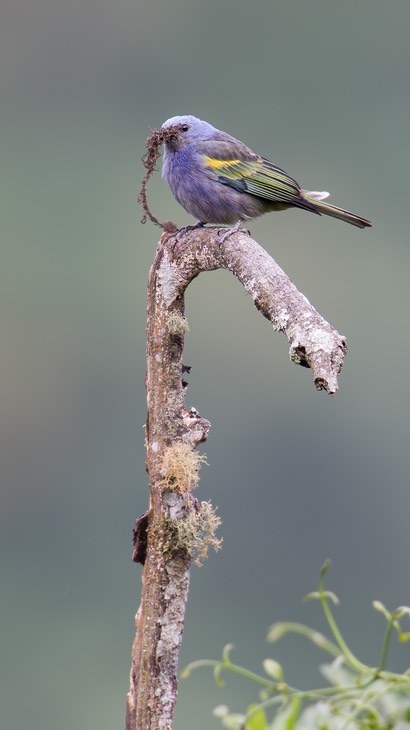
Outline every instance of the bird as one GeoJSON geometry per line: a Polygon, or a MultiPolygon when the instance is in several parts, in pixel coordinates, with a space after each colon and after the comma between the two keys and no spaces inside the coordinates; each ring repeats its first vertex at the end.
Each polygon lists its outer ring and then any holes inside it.
{"type": "Polygon", "coordinates": [[[164,147],[162,177],[167,181],[176,200],[188,213],[196,218],[198,227],[210,223],[239,227],[241,223],[271,211],[279,211],[294,207],[314,213],[333,217],[360,228],[370,227],[372,222],[348,211],[323,201],[330,193],[302,189],[298,182],[281,168],[254,152],[242,142],[227,133],[192,115],[170,117],[161,127],[164,132],[164,147]],[[175,130],[174,135],[168,133],[175,130]]]}

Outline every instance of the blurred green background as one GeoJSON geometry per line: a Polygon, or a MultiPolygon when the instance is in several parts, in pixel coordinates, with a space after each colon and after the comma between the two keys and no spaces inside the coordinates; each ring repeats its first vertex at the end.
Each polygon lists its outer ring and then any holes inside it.
{"type": "MultiPolygon", "coordinates": [[[[140,568],[131,563],[131,535],[135,517],[146,510],[148,498],[143,449],[146,279],[160,231],[152,225],[140,226],[141,212],[136,201],[143,170],[140,162],[148,130],[176,114],[195,114],[230,132],[287,170],[307,188],[332,191],[331,201],[373,220],[374,228],[364,232],[336,221],[294,211],[264,217],[250,226],[253,236],[269,251],[316,307],[348,339],[349,353],[335,398],[314,391],[310,372],[288,363],[288,345],[255,310],[238,283],[224,271],[202,275],[189,289],[186,306],[190,328],[184,360],[192,366],[187,402],[213,423],[198,496],[217,504],[222,521],[223,550],[193,572],[181,665],[198,658],[218,656],[224,643],[234,642],[237,661],[256,670],[269,654],[286,664],[288,680],[307,688],[320,681],[315,667],[323,658],[299,639],[266,648],[265,631],[274,620],[293,619],[324,627],[317,605],[301,605],[302,596],[315,587],[319,568],[327,557],[334,561],[328,583],[343,599],[336,613],[347,638],[367,662],[376,663],[384,621],[370,606],[375,597],[392,607],[410,602],[408,383],[409,252],[408,235],[410,5],[408,0],[268,1],[94,0],[6,2],[2,11],[0,53],[2,127],[1,206],[2,231],[1,304],[2,353],[1,422],[1,726],[7,730],[108,729],[123,727],[135,613],[139,602],[140,568]]],[[[175,728],[203,730],[220,727],[210,711],[223,701],[240,710],[254,696],[246,684],[229,679],[222,691],[204,670],[181,682],[175,728]]],[[[151,210],[162,220],[191,223],[157,173],[148,187],[151,210]]],[[[391,664],[402,670],[410,664],[409,646],[394,650],[391,664]]]]}

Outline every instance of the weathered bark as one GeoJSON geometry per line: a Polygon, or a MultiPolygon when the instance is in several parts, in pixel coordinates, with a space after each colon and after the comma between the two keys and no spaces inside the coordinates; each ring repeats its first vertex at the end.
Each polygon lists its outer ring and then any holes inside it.
{"type": "Polygon", "coordinates": [[[144,536],[137,537],[139,558],[144,554],[141,603],[136,619],[137,631],[132,650],[131,682],[127,705],[126,730],[171,730],[177,691],[177,669],[189,583],[191,551],[179,543],[173,526],[202,508],[191,494],[192,484],[186,484],[183,490],[174,489],[171,481],[164,482],[164,455],[173,444],[184,442],[193,451],[206,437],[211,425],[194,410],[188,410],[184,403],[185,389],[182,360],[185,327],[184,312],[184,292],[191,281],[201,272],[223,268],[232,272],[243,285],[262,314],[271,321],[274,329],[285,333],[290,344],[290,356],[293,361],[311,368],[316,388],[332,394],[337,390],[337,378],[347,349],[344,338],[321,317],[267,253],[242,230],[222,240],[217,228],[205,228],[180,232],[176,235],[162,234],[149,276],[147,318],[147,375],[146,379],[148,412],[146,429],[147,468],[150,484],[150,506],[148,514],[139,524],[137,533],[147,529],[146,550],[144,536]]]}

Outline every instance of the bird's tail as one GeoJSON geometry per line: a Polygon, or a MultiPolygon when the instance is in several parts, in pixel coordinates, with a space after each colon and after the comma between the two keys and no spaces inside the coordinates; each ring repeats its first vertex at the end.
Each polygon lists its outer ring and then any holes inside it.
{"type": "Polygon", "coordinates": [[[346,222],[357,227],[362,228],[371,227],[372,223],[368,220],[348,211],[330,204],[322,201],[330,194],[323,192],[307,191],[303,190],[302,192],[304,197],[313,204],[316,210],[320,214],[327,215],[346,222]]]}

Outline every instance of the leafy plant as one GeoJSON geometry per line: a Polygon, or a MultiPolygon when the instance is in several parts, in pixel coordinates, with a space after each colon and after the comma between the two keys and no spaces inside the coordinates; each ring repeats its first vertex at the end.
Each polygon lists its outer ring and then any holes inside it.
{"type": "Polygon", "coordinates": [[[320,572],[318,590],[309,594],[305,600],[319,600],[331,634],[330,639],[314,629],[299,623],[279,622],[270,627],[267,638],[273,644],[288,633],[301,634],[332,657],[333,661],[319,668],[330,685],[312,690],[301,690],[291,686],[286,682],[282,666],[272,658],[264,659],[263,666],[265,675],[259,675],[233,663],[230,657],[232,645],[226,645],[221,660],[199,660],[188,665],[182,673],[185,677],[198,667],[213,667],[215,682],[222,685],[221,674],[226,671],[242,676],[260,686],[259,700],[240,713],[232,712],[225,704],[215,708],[214,714],[228,730],[410,730],[410,668],[402,674],[385,670],[392,637],[395,633],[401,643],[410,640],[410,632],[403,632],[400,622],[403,617],[410,617],[410,608],[402,605],[390,613],[380,601],[374,601],[373,607],[386,618],[386,626],[378,667],[371,667],[359,660],[348,646],[334,618],[331,605],[339,602],[337,596],[324,588],[324,578],[331,564],[327,561],[320,572]]]}

